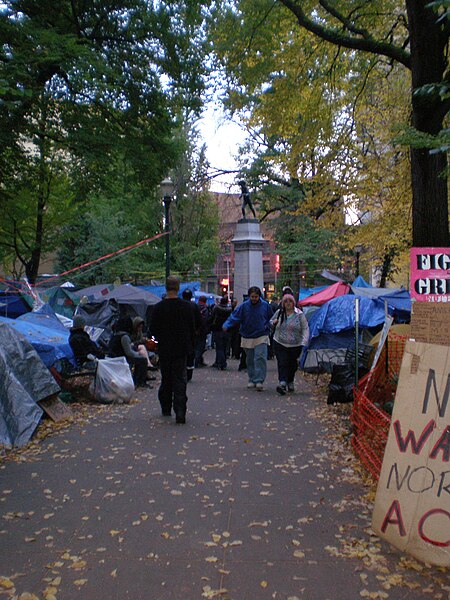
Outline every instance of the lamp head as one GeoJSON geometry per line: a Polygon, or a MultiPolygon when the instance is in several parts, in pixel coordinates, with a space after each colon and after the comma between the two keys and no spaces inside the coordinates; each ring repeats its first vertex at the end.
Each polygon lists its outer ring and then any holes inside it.
{"type": "Polygon", "coordinates": [[[174,185],[170,178],[165,178],[160,184],[160,193],[163,198],[171,198],[173,194],[174,190],[174,185]]]}

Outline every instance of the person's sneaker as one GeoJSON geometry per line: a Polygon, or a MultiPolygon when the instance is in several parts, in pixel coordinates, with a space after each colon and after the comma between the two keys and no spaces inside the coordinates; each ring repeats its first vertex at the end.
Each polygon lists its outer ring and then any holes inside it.
{"type": "Polygon", "coordinates": [[[186,423],[186,419],[185,416],[176,416],[176,424],[184,424],[186,423]]]}
{"type": "Polygon", "coordinates": [[[288,383],[287,388],[289,392],[293,392],[295,391],[295,387],[294,383],[288,383]]]}
{"type": "Polygon", "coordinates": [[[256,384],[255,386],[257,391],[263,391],[264,389],[263,383],[259,383],[261,382],[257,383],[256,384]]]}
{"type": "Polygon", "coordinates": [[[280,382],[280,383],[276,388],[277,393],[282,396],[284,396],[286,393],[286,384],[285,384],[282,382],[280,382]]]}
{"type": "Polygon", "coordinates": [[[255,388],[256,384],[252,382],[248,382],[247,387],[247,388],[252,389],[250,388],[255,388]]]}

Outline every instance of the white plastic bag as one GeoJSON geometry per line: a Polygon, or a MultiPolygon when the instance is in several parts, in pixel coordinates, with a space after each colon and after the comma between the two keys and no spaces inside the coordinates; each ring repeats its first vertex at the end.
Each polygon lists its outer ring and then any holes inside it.
{"type": "Polygon", "coordinates": [[[125,357],[117,357],[115,358],[107,358],[98,360],[97,370],[94,384],[93,395],[97,401],[105,403],[120,402],[128,402],[131,398],[134,392],[134,384],[131,371],[125,357]]]}

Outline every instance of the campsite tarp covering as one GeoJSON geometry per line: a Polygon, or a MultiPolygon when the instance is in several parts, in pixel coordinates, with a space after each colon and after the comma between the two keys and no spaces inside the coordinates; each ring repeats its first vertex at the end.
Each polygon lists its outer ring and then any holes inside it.
{"type": "Polygon", "coordinates": [[[74,357],[68,341],[69,336],[69,332],[58,320],[56,316],[54,316],[55,321],[38,311],[37,313],[31,312],[15,320],[3,317],[0,317],[0,323],[5,323],[12,327],[23,335],[32,345],[45,365],[50,368],[58,361],[65,358],[74,364],[74,357]]]}
{"type": "Polygon", "coordinates": [[[9,446],[23,446],[29,441],[42,415],[42,409],[37,405],[38,401],[51,395],[58,393],[60,389],[51,375],[28,340],[20,333],[8,324],[1,322],[0,327],[0,443],[9,446]]]}
{"type": "Polygon", "coordinates": [[[327,287],[323,290],[304,299],[298,302],[298,306],[320,306],[324,304],[333,298],[334,298],[348,294],[350,290],[350,286],[342,282],[339,282],[327,287]]]}

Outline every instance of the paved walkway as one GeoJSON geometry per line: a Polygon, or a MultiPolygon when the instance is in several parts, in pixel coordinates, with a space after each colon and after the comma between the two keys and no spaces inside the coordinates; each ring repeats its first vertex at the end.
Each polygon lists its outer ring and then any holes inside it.
{"type": "Polygon", "coordinates": [[[246,389],[246,374],[237,372],[237,361],[230,361],[230,371],[223,372],[208,368],[197,370],[189,387],[188,424],[177,427],[172,419],[161,417],[155,390],[144,392],[129,406],[85,406],[83,416],[0,463],[0,597],[93,600],[194,600],[208,598],[235,600],[351,600],[365,597],[398,599],[448,598],[447,575],[438,570],[424,568],[409,557],[401,555],[370,534],[371,493],[362,484],[346,441],[348,426],[343,411],[330,407],[314,395],[315,386],[297,375],[297,393],[281,398],[275,394],[276,377],[274,360],[269,362],[267,389],[262,393],[246,389]]]}

